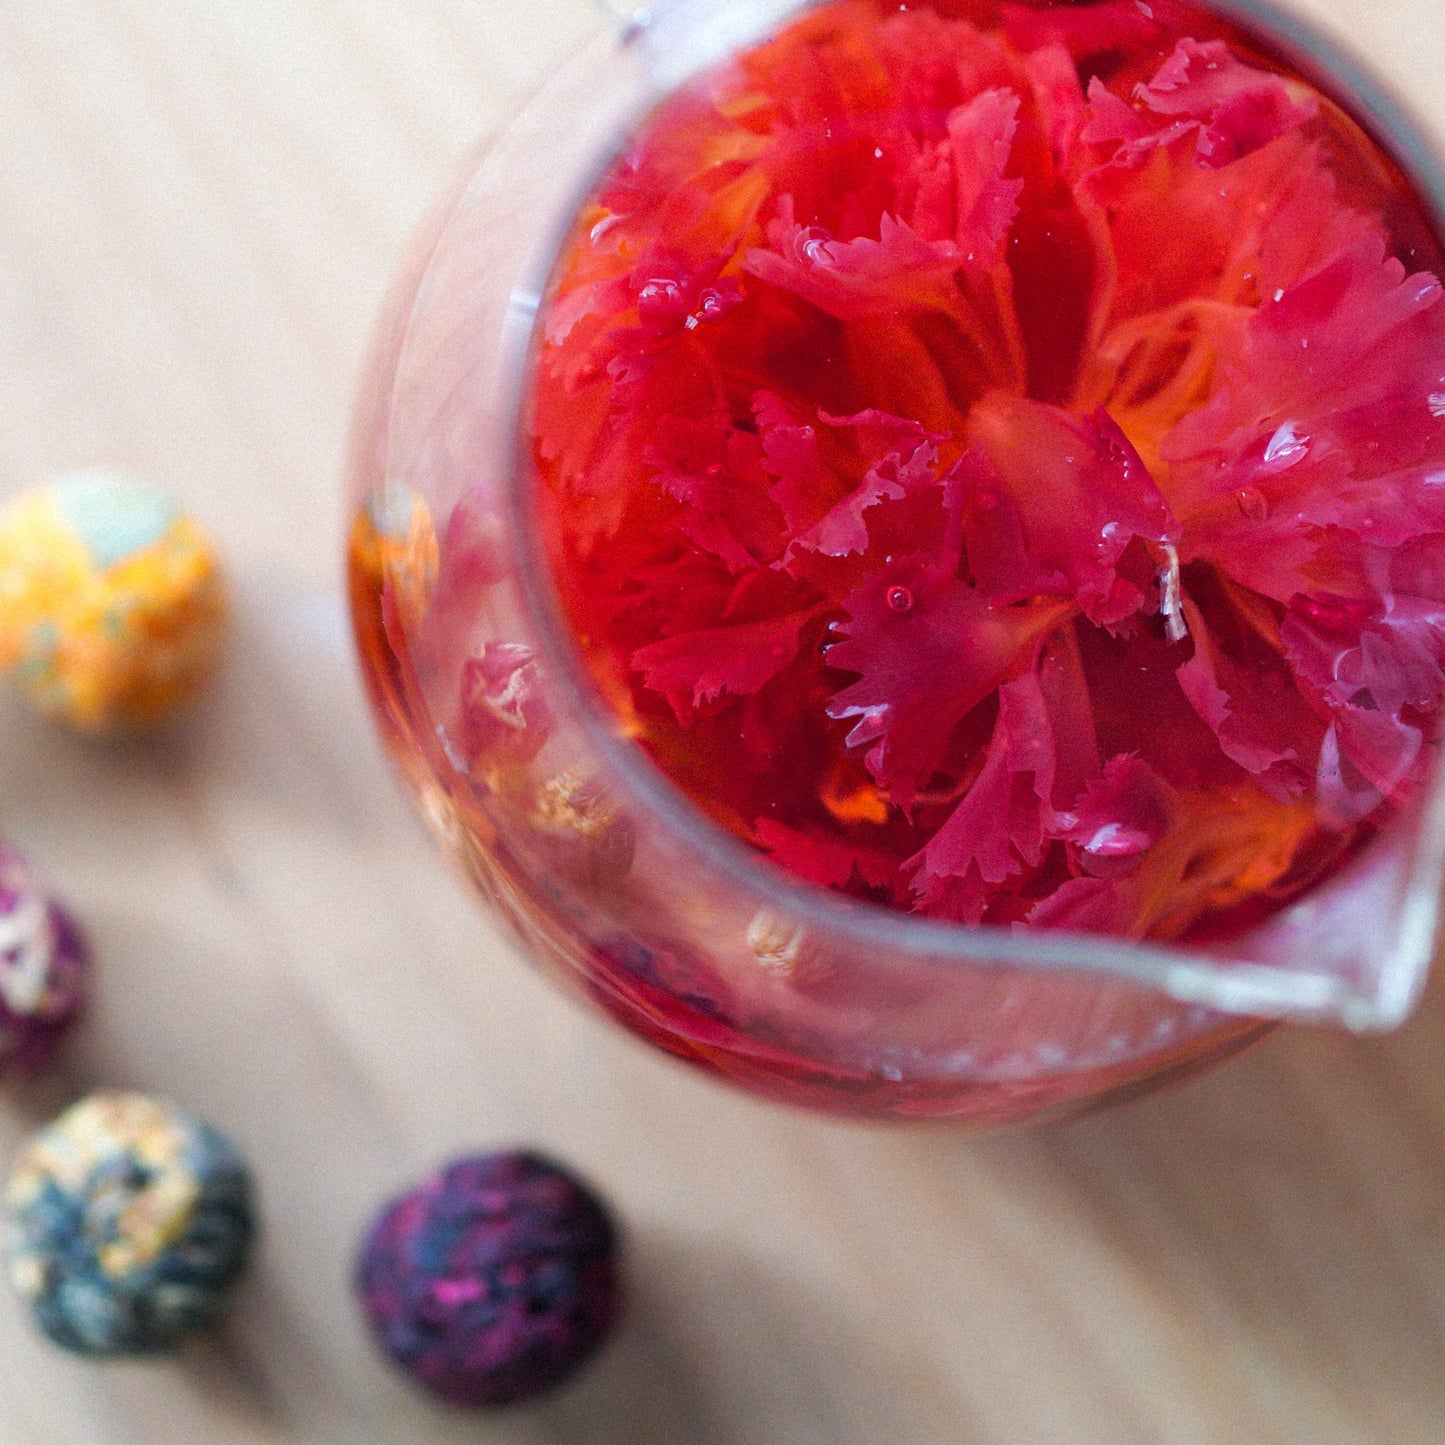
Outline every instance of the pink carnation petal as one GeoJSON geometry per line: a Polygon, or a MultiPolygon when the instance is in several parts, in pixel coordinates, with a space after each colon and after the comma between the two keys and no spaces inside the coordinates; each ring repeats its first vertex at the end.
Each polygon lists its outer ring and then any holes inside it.
{"type": "Polygon", "coordinates": [[[1445,309],[1434,277],[1407,274],[1373,236],[1365,236],[1314,274],[1263,305],[1242,331],[1236,353],[1222,357],[1222,381],[1208,405],[1185,417],[1164,440],[1172,503],[1186,524],[1182,557],[1209,560],[1239,581],[1282,602],[1317,589],[1309,574],[1322,545],[1343,532],[1379,546],[1397,546],[1419,533],[1445,529],[1445,470],[1437,462],[1442,429],[1430,403],[1445,377],[1445,309]]]}
{"type": "Polygon", "coordinates": [[[1192,6],[1186,7],[1173,0],[1105,0],[1089,5],[1061,5],[1005,4],[1003,11],[1008,40],[1027,51],[1046,45],[1062,45],[1084,70],[1097,70],[1099,62],[1114,62],[1120,54],[1155,50],[1169,29],[1208,27],[1212,22],[1192,6]]]}
{"type": "Polygon", "coordinates": [[[1073,626],[1064,626],[1052,633],[1042,650],[1038,670],[1040,686],[1055,741],[1055,805],[1065,812],[1100,771],[1100,754],[1094,718],[1093,702],[1073,626]]]}
{"type": "Polygon", "coordinates": [[[782,517],[760,499],[768,482],[757,437],[728,425],[723,419],[668,416],[658,420],[655,439],[644,458],[656,471],[659,486],[688,509],[679,527],[697,546],[721,559],[735,573],[776,560],[783,548],[782,517]]]}
{"type": "Polygon", "coordinates": [[[1155,151],[1167,149],[1186,136],[1194,136],[1194,158],[1200,166],[1217,169],[1242,159],[1313,118],[1319,107],[1314,97],[1278,75],[1239,62],[1224,42],[1183,39],[1149,82],[1134,87],[1132,107],[1095,79],[1089,88],[1089,120],[1082,137],[1089,143],[1119,143],[1111,164],[1130,169],[1142,166],[1155,151]]]}
{"type": "Polygon", "coordinates": [[[1094,934],[1129,935],[1136,908],[1124,882],[1105,878],[1087,877],[1071,880],[1034,905],[1027,917],[1027,926],[1031,928],[1094,934]]]}
{"type": "Polygon", "coordinates": [[[1150,110],[1162,116],[1186,117],[1199,123],[1198,160],[1204,165],[1217,168],[1243,157],[1312,118],[1319,108],[1316,98],[1277,75],[1251,67],[1238,60],[1223,41],[1198,42],[1185,38],[1148,84],[1136,88],[1135,96],[1150,110]]]}
{"type": "Polygon", "coordinates": [[[1105,412],[1082,420],[1057,407],[994,393],[973,409],[969,421],[969,438],[980,454],[971,474],[973,484],[966,524],[969,565],[981,587],[1006,601],[1040,592],[1073,594],[1090,620],[1105,625],[1116,623],[1144,602],[1142,595],[1118,576],[1117,569],[1132,538],[1162,544],[1178,537],[1178,526],[1138,454],[1105,412]]]}
{"type": "Polygon", "coordinates": [[[1149,117],[1110,90],[1098,77],[1094,76],[1090,80],[1087,92],[1087,118],[1079,137],[1087,144],[1102,144],[1117,143],[1131,147],[1155,135],[1156,129],[1149,117]]]}
{"type": "Polygon", "coordinates": [[[1074,822],[1061,836],[1076,847],[1084,872],[1100,877],[1113,877],[1136,870],[1144,854],[1169,832],[1173,813],[1170,790],[1153,768],[1134,755],[1120,755],[1107,762],[1102,775],[1085,789],[1070,809],[1074,822]]]}
{"type": "Polygon", "coordinates": [[[917,489],[935,483],[938,456],[935,440],[916,423],[874,410],[838,419],[822,413],[820,419],[833,428],[854,432],[863,457],[875,457],[859,485],[836,504],[812,527],[795,535],[791,545],[837,557],[863,552],[870,541],[864,513],[884,500],[901,500],[917,489]]]}
{"type": "Polygon", "coordinates": [[[726,625],[680,634],[643,647],[633,654],[632,663],[649,688],[667,697],[681,721],[696,707],[727,692],[738,696],[755,693],[788,666],[797,656],[800,632],[812,613],[802,612],[783,617],[726,625]]]}
{"type": "MultiPolygon", "coordinates": [[[[1166,440],[1164,451],[1176,474],[1191,464],[1249,463],[1254,469],[1246,480],[1268,480],[1291,471],[1326,439],[1347,457],[1367,457],[1380,405],[1410,403],[1422,428],[1433,419],[1429,400],[1445,371],[1445,322],[1436,312],[1441,283],[1427,274],[1407,275],[1399,261],[1386,257],[1380,239],[1366,235],[1314,273],[1261,306],[1241,334],[1239,354],[1223,358],[1224,383],[1208,406],[1185,417],[1166,440]]],[[[1192,479],[1195,491],[1207,491],[1207,482],[1192,479]]]]}
{"type": "Polygon", "coordinates": [[[818,499],[826,494],[830,479],[822,461],[815,427],[799,421],[780,398],[771,393],[760,393],[754,398],[753,411],[763,442],[763,466],[774,479],[769,492],[782,512],[789,532],[794,535],[819,521],[818,499]]]}
{"type": "Polygon", "coordinates": [[[1018,125],[1019,96],[1006,90],[989,90],[953,112],[948,119],[948,132],[954,158],[956,195],[956,229],[954,238],[965,262],[980,262],[995,257],[1016,215],[1024,181],[1003,178],[1018,125]]]}
{"type": "Polygon", "coordinates": [[[1199,609],[1186,599],[1184,611],[1195,654],[1177,670],[1179,682],[1192,707],[1214,732],[1225,755],[1253,775],[1268,793],[1283,800],[1300,795],[1312,779],[1325,726],[1304,702],[1282,660],[1246,666],[1223,653],[1216,644],[1199,609]]]}
{"type": "Polygon", "coordinates": [[[1066,49],[1057,42],[1040,47],[1023,57],[1023,65],[1044,134],[1049,144],[1055,164],[1067,172],[1072,171],[1085,121],[1085,99],[1076,65],[1066,49]]]}
{"type": "Polygon", "coordinates": [[[820,227],[798,224],[789,199],[768,229],[769,248],[753,248],[744,258],[744,270],[765,283],[796,294],[830,315],[846,320],[918,309],[949,309],[958,301],[954,274],[961,262],[952,242],[927,242],[905,223],[886,213],[880,219],[879,239],[837,240],[820,227]]]}
{"type": "Polygon", "coordinates": [[[857,720],[847,740],[851,747],[870,746],[866,760],[872,774],[904,810],[937,763],[953,726],[992,692],[1036,645],[1073,610],[1070,602],[1050,599],[1015,607],[994,607],[982,593],[941,569],[933,559],[923,554],[890,561],[846,603],[847,620],[835,626],[844,639],[827,650],[829,668],[860,673],[860,679],[831,697],[827,709],[830,718],[857,720]]]}
{"type": "Polygon", "coordinates": [[[763,438],[762,467],[775,478],[769,492],[785,514],[791,535],[788,546],[790,556],[799,549],[839,557],[863,552],[870,542],[865,514],[883,501],[902,499],[936,483],[937,443],[944,438],[928,433],[918,422],[873,409],[842,418],[819,412],[818,423],[843,436],[844,450],[861,478],[839,497],[837,492],[851,480],[825,463],[817,427],[800,423],[779,398],[761,393],[754,401],[754,412],[763,438]]]}
{"type": "Polygon", "coordinates": [[[916,870],[913,885],[920,910],[937,916],[948,895],[961,883],[970,898],[974,895],[973,880],[993,887],[1041,861],[1045,840],[1053,834],[1058,822],[1051,802],[1055,767],[1054,737],[1036,673],[1028,672],[999,688],[999,714],[983,769],[961,801],[921,852],[903,866],[916,870]]]}
{"type": "Polygon", "coordinates": [[[1414,775],[1422,759],[1423,732],[1415,719],[1435,714],[1445,700],[1445,606],[1429,600],[1394,598],[1379,604],[1316,596],[1294,598],[1280,632],[1284,648],[1302,688],[1317,708],[1332,721],[1333,747],[1384,797],[1391,796],[1414,775]]]}

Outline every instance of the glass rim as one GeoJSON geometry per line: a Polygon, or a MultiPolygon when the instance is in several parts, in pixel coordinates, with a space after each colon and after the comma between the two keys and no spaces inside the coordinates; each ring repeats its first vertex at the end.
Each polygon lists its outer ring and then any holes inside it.
{"type": "MultiPolygon", "coordinates": [[[[525,614],[536,635],[544,665],[567,699],[568,712],[620,786],[623,799],[742,891],[820,936],[915,963],[1011,966],[1104,975],[1228,1014],[1339,1021],[1359,1031],[1395,1026],[1407,1016],[1422,986],[1438,928],[1440,882],[1445,873],[1445,755],[1437,758],[1428,782],[1385,831],[1366,845],[1365,856],[1397,828],[1419,828],[1428,844],[1412,851],[1395,931],[1412,950],[1405,987],[1382,984],[1365,998],[1357,983],[1256,962],[1209,944],[1169,943],[1059,930],[1024,931],[928,918],[849,896],[793,876],[710,818],[638,746],[621,735],[568,625],[530,499],[537,480],[531,445],[530,381],[539,345],[537,321],[575,217],[633,133],[669,91],[644,86],[644,93],[599,149],[511,292],[500,347],[511,467],[503,486],[508,523],[518,543],[515,575],[525,614]]],[[[1404,172],[1436,235],[1445,248],[1445,145],[1366,60],[1313,21],[1272,0],[1190,0],[1256,34],[1340,106],[1404,172]]],[[[830,0],[798,0],[781,19],[774,17],[749,38],[755,44],[781,24],[830,0]]],[[[607,37],[625,52],[644,45],[650,25],[637,22],[607,37]]],[[[1259,930],[1239,935],[1242,946],[1259,930]]]]}

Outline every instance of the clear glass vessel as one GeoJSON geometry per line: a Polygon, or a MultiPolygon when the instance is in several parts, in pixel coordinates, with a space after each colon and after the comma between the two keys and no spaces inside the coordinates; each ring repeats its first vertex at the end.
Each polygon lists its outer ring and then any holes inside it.
{"type": "MultiPolygon", "coordinates": [[[[663,0],[648,13],[621,16],[548,78],[488,145],[421,238],[384,319],[359,404],[350,487],[349,597],[366,681],[385,742],[442,848],[550,974],[655,1046],[771,1098],[854,1117],[946,1117],[988,1125],[1066,1113],[1175,1080],[1234,1053],[1286,1019],[1381,1030],[1402,1021],[1418,996],[1435,945],[1445,841],[1445,792],[1438,777],[1345,870],[1251,931],[1207,948],[937,924],[795,883],[708,820],[640,753],[589,679],[550,583],[533,509],[524,402],[533,326],[557,249],[581,199],[642,114],[686,77],[806,7],[774,0],[663,0]]],[[[1221,9],[1259,33],[1348,108],[1410,175],[1441,233],[1442,173],[1418,128],[1360,66],[1297,20],[1264,5],[1236,0],[1221,9]]]]}

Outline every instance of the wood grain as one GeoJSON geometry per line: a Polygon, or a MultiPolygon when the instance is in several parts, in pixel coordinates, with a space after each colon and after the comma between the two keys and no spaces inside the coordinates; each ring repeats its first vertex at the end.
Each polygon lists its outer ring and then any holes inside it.
{"type": "MultiPolygon", "coordinates": [[[[1445,1438],[1445,990],[1397,1035],[1372,1041],[1301,1030],[1174,1094],[1071,1125],[992,1138],[850,1129],[754,1104],[644,1050],[544,987],[438,865],[391,784],[361,704],[339,603],[339,481],[350,397],[369,328],[409,233],[464,151],[596,19],[583,0],[250,0],[244,7],[213,0],[6,0],[0,52],[0,491],[76,464],[124,462],[166,481],[224,539],[237,599],[236,646],[217,694],[161,737],[115,749],[83,744],[0,706],[0,829],[30,851],[87,922],[102,964],[96,1005],[63,1070],[0,1101],[0,1153],[70,1097],[99,1084],[141,1087],[181,1098],[233,1134],[258,1164],[267,1222],[262,1258],[228,1327],[171,1363],[96,1369],[60,1356],[32,1335],[8,1294],[0,1300],[0,1440],[9,1445],[165,1445],[169,1442],[615,1442],[619,1445],[806,1445],[1432,1442],[1445,1438]],[[628,1326],[597,1367],[554,1401],[499,1417],[459,1418],[424,1404],[373,1359],[350,1305],[347,1278],[356,1233],[381,1198],[452,1151],[529,1140],[568,1158],[611,1193],[629,1229],[633,1298],[628,1326]]],[[[1434,0],[1314,0],[1309,10],[1363,53],[1445,134],[1445,27],[1434,0]]]]}

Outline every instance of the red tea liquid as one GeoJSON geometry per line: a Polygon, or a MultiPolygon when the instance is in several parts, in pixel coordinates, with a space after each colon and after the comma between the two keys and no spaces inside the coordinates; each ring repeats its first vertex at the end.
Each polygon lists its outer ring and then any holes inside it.
{"type": "Polygon", "coordinates": [[[531,411],[539,504],[554,582],[589,672],[630,737],[699,808],[778,865],[820,886],[945,920],[1195,940],[1247,927],[1343,866],[1432,769],[1445,681],[1445,318],[1438,242],[1402,173],[1340,107],[1257,42],[1203,9],[1178,3],[888,5],[852,0],[822,7],[671,97],[631,136],[585,204],[559,259],[540,323],[531,411]]]}

